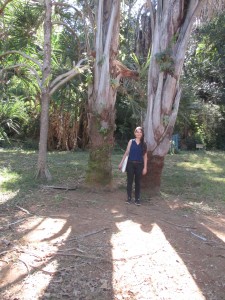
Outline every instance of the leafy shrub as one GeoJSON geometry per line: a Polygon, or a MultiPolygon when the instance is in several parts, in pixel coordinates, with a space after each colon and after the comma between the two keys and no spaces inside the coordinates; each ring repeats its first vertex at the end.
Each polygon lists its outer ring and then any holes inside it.
{"type": "Polygon", "coordinates": [[[1,101],[0,104],[0,140],[9,142],[9,137],[13,135],[19,135],[20,133],[20,129],[22,124],[25,123],[28,117],[24,106],[24,102],[18,99],[13,98],[12,100],[6,101],[1,101]]]}

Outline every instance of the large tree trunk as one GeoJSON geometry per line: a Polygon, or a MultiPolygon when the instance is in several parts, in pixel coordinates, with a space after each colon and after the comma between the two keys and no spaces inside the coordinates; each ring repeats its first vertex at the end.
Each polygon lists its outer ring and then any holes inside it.
{"type": "Polygon", "coordinates": [[[47,164],[47,143],[49,120],[49,114],[50,92],[51,66],[51,42],[52,22],[51,24],[52,5],[51,0],[45,0],[45,10],[44,33],[44,54],[42,74],[42,78],[41,105],[41,109],[40,132],[39,148],[38,161],[38,165],[37,176],[38,178],[50,180],[51,178],[50,172],[48,171],[47,164]]]}
{"type": "Polygon", "coordinates": [[[151,59],[148,76],[148,102],[147,113],[145,121],[145,135],[148,148],[148,172],[143,181],[143,186],[148,187],[152,195],[160,191],[161,177],[164,159],[168,152],[173,131],[177,115],[181,93],[179,82],[187,46],[194,20],[202,7],[204,1],[196,0],[175,0],[171,5],[171,1],[157,1],[157,6],[154,6],[155,1],[149,1],[151,16],[152,42],[151,59]]]}
{"type": "Polygon", "coordinates": [[[104,1],[98,1],[98,9],[96,21],[97,26],[95,50],[96,54],[94,68],[94,80],[93,85],[89,87],[88,123],[90,151],[89,161],[86,180],[89,185],[100,185],[106,186],[111,185],[112,181],[111,153],[114,143],[113,135],[115,127],[115,105],[117,90],[119,85],[120,75],[116,66],[115,61],[118,52],[119,34],[120,2],[119,0],[108,0],[104,1]]]}
{"type": "Polygon", "coordinates": [[[160,192],[161,180],[161,176],[164,165],[164,156],[152,155],[152,152],[150,151],[147,153],[148,155],[147,167],[148,171],[147,175],[143,176],[142,181],[142,188],[148,191],[149,195],[152,196],[158,195],[160,192]]]}
{"type": "Polygon", "coordinates": [[[96,185],[106,186],[111,184],[112,178],[111,153],[112,148],[114,144],[114,132],[115,116],[115,112],[111,110],[106,110],[97,116],[93,113],[89,113],[89,135],[91,144],[89,162],[87,174],[87,182],[92,185],[96,185]]]}

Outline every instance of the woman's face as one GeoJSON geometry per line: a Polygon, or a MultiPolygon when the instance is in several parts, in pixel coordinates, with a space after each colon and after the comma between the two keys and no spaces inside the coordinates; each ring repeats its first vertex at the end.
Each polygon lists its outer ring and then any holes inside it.
{"type": "Polygon", "coordinates": [[[135,132],[135,137],[140,138],[141,138],[143,134],[141,129],[136,129],[135,132]]]}

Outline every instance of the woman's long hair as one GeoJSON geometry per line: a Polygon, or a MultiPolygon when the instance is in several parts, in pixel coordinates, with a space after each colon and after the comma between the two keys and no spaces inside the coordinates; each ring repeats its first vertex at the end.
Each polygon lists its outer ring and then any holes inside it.
{"type": "Polygon", "coordinates": [[[140,141],[142,146],[143,152],[143,156],[147,151],[147,145],[144,138],[144,131],[142,127],[138,126],[139,127],[136,127],[134,132],[138,131],[136,130],[141,130],[142,134],[142,136],[140,141]]]}

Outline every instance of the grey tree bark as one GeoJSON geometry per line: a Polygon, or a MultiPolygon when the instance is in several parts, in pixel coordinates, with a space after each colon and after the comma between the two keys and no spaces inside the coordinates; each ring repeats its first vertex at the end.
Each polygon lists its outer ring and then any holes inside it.
{"type": "Polygon", "coordinates": [[[39,149],[37,171],[37,176],[38,178],[50,180],[51,179],[51,175],[48,169],[47,164],[47,142],[49,122],[49,115],[50,93],[51,69],[51,45],[52,23],[51,19],[52,13],[52,4],[51,0],[44,0],[45,9],[44,32],[44,54],[42,70],[41,95],[41,109],[40,130],[39,149]]]}
{"type": "Polygon", "coordinates": [[[93,84],[89,88],[88,117],[89,124],[88,122],[90,145],[90,152],[86,180],[88,184],[96,186],[97,185],[106,186],[111,185],[112,179],[111,153],[114,143],[115,115],[115,105],[117,90],[121,76],[117,69],[115,62],[118,51],[119,39],[120,2],[119,0],[107,0],[105,1],[98,1],[96,20],[95,55],[93,84]]]}
{"type": "Polygon", "coordinates": [[[148,148],[148,173],[143,179],[143,186],[148,188],[151,194],[158,194],[160,190],[161,178],[165,156],[168,152],[173,131],[178,111],[181,94],[180,82],[180,78],[184,61],[186,49],[193,25],[205,2],[204,0],[178,0],[170,1],[158,0],[160,1],[148,0],[151,17],[151,36],[152,40],[151,59],[148,75],[148,91],[147,102],[148,100],[147,112],[144,126],[145,128],[145,136],[148,148]]]}

